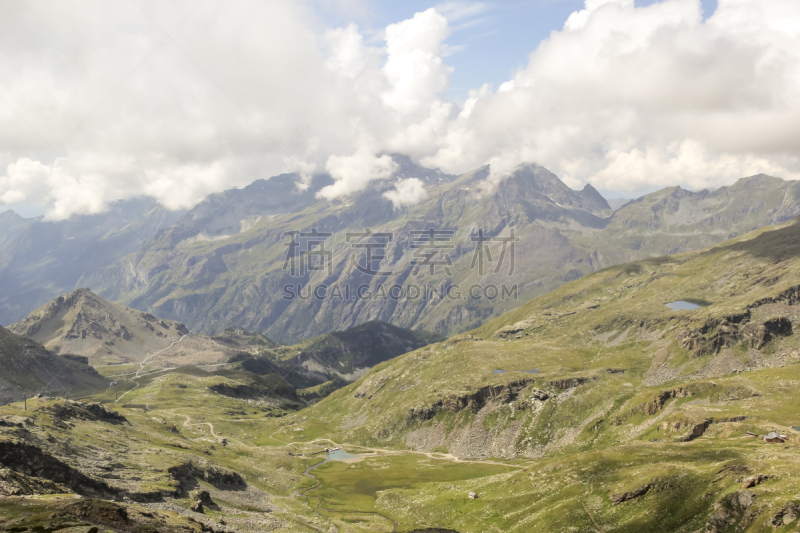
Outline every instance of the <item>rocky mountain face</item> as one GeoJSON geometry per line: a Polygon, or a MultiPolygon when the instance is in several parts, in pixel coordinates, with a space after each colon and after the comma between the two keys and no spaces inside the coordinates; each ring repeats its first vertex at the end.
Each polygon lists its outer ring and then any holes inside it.
{"type": "Polygon", "coordinates": [[[88,365],[88,361],[84,358],[68,354],[60,356],[49,351],[37,342],[19,336],[0,326],[0,364],[4,370],[0,374],[0,405],[24,400],[37,394],[52,395],[79,394],[93,391],[107,385],[106,380],[100,376],[94,368],[88,365]]]}
{"type": "Polygon", "coordinates": [[[150,365],[181,366],[188,364],[214,364],[223,363],[241,347],[219,342],[207,336],[193,333],[182,323],[164,319],[100,298],[88,289],[78,289],[70,293],[62,295],[34,311],[31,315],[9,327],[9,331],[36,341],[56,353],[65,353],[85,356],[93,364],[146,363],[150,365]]]}
{"type": "Polygon", "coordinates": [[[575,192],[541,166],[524,164],[494,188],[486,188],[487,167],[455,178],[406,165],[402,166],[404,177],[422,176],[427,199],[411,207],[396,207],[384,195],[401,175],[375,184],[368,190],[334,202],[317,199],[314,191],[327,182],[323,176],[304,191],[297,188],[298,176],[285,175],[238,190],[215,195],[147,242],[139,252],[85,275],[81,281],[105,297],[154,314],[183,322],[196,331],[215,332],[233,325],[261,332],[282,343],[293,343],[330,331],[340,331],[374,319],[407,328],[452,334],[473,328],[529,299],[602,268],[634,260],[702,249],[724,240],[800,214],[800,183],[758,175],[717,190],[694,192],[672,187],[632,201],[615,211],[591,186],[575,192]]]}
{"type": "Polygon", "coordinates": [[[41,218],[25,219],[11,211],[0,212],[0,323],[6,325],[22,319],[33,310],[60,294],[74,289],[79,279],[89,271],[108,265],[140,249],[144,239],[149,239],[163,228],[168,227],[182,215],[183,211],[170,211],[161,207],[153,199],[137,199],[113,203],[110,211],[98,215],[77,216],[65,221],[51,222],[41,218]]]}

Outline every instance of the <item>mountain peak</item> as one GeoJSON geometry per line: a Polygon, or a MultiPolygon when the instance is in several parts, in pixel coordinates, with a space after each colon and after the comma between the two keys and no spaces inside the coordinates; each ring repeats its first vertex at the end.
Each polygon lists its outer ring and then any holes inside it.
{"type": "Polygon", "coordinates": [[[110,363],[140,362],[157,354],[163,354],[162,358],[171,357],[181,364],[205,362],[214,364],[227,359],[228,351],[208,337],[191,334],[183,323],[161,319],[149,313],[139,311],[104,299],[87,288],[79,288],[70,293],[63,294],[32,312],[28,317],[8,327],[10,331],[38,342],[56,353],[66,353],[87,356],[93,364],[110,363]]]}

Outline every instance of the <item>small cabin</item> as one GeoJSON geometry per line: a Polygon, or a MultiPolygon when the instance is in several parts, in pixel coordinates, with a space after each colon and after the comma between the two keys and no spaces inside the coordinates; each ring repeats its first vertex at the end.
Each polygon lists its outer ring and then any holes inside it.
{"type": "Polygon", "coordinates": [[[117,386],[117,382],[115,381],[111,381],[109,386],[112,387],[117,386]]]}
{"type": "Polygon", "coordinates": [[[763,441],[766,443],[784,443],[788,436],[779,434],[773,431],[763,437],[763,441]]]}

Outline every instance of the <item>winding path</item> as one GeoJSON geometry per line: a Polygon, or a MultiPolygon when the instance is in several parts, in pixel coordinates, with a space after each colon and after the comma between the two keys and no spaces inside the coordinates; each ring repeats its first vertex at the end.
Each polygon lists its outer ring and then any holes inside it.
{"type": "Polygon", "coordinates": [[[179,343],[189,335],[182,335],[179,340],[173,342],[168,346],[161,350],[157,351],[145,356],[143,360],[139,364],[140,369],[136,371],[133,379],[135,384],[135,386],[124,393],[114,401],[115,405],[125,396],[129,393],[139,388],[140,386],[140,382],[134,380],[140,377],[140,373],[144,370],[144,366],[148,360],[157,355],[158,355],[171,348],[175,345],[179,343]]]}
{"type": "Polygon", "coordinates": [[[181,416],[185,418],[183,425],[185,427],[199,426],[204,425],[208,427],[212,436],[218,439],[224,439],[216,434],[214,428],[213,424],[209,422],[191,423],[191,417],[187,415],[180,414],[179,416],[181,416]]]}

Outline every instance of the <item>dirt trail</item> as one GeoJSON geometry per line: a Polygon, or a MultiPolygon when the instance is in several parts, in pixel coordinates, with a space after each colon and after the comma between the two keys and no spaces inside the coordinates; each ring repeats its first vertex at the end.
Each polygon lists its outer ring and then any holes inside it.
{"type": "Polygon", "coordinates": [[[183,335],[185,336],[181,336],[179,340],[173,342],[168,346],[161,350],[152,353],[146,356],[139,364],[140,367],[138,371],[136,372],[135,377],[138,378],[140,373],[144,370],[144,366],[147,362],[147,361],[156,356],[168,350],[177,344],[183,341],[188,335],[183,335]]]}
{"type": "Polygon", "coordinates": [[[123,393],[123,395],[118,397],[115,401],[115,405],[126,396],[126,395],[134,390],[138,389],[140,387],[140,383],[135,381],[134,380],[135,385],[134,387],[123,393]]]}
{"type": "Polygon", "coordinates": [[[170,345],[163,349],[148,355],[139,363],[138,362],[140,368],[134,373],[134,378],[133,378],[135,386],[127,391],[121,396],[114,401],[115,405],[119,403],[119,401],[129,393],[139,388],[140,382],[134,380],[141,377],[140,375],[144,370],[144,366],[148,360],[157,355],[169,349],[176,344],[180,343],[186,336],[185,334],[177,341],[172,342],[170,345]]]}
{"type": "Polygon", "coordinates": [[[212,436],[218,439],[222,439],[223,438],[216,434],[213,424],[209,422],[191,423],[191,417],[187,415],[179,415],[185,418],[183,425],[185,427],[199,426],[204,425],[208,427],[212,436]]]}

